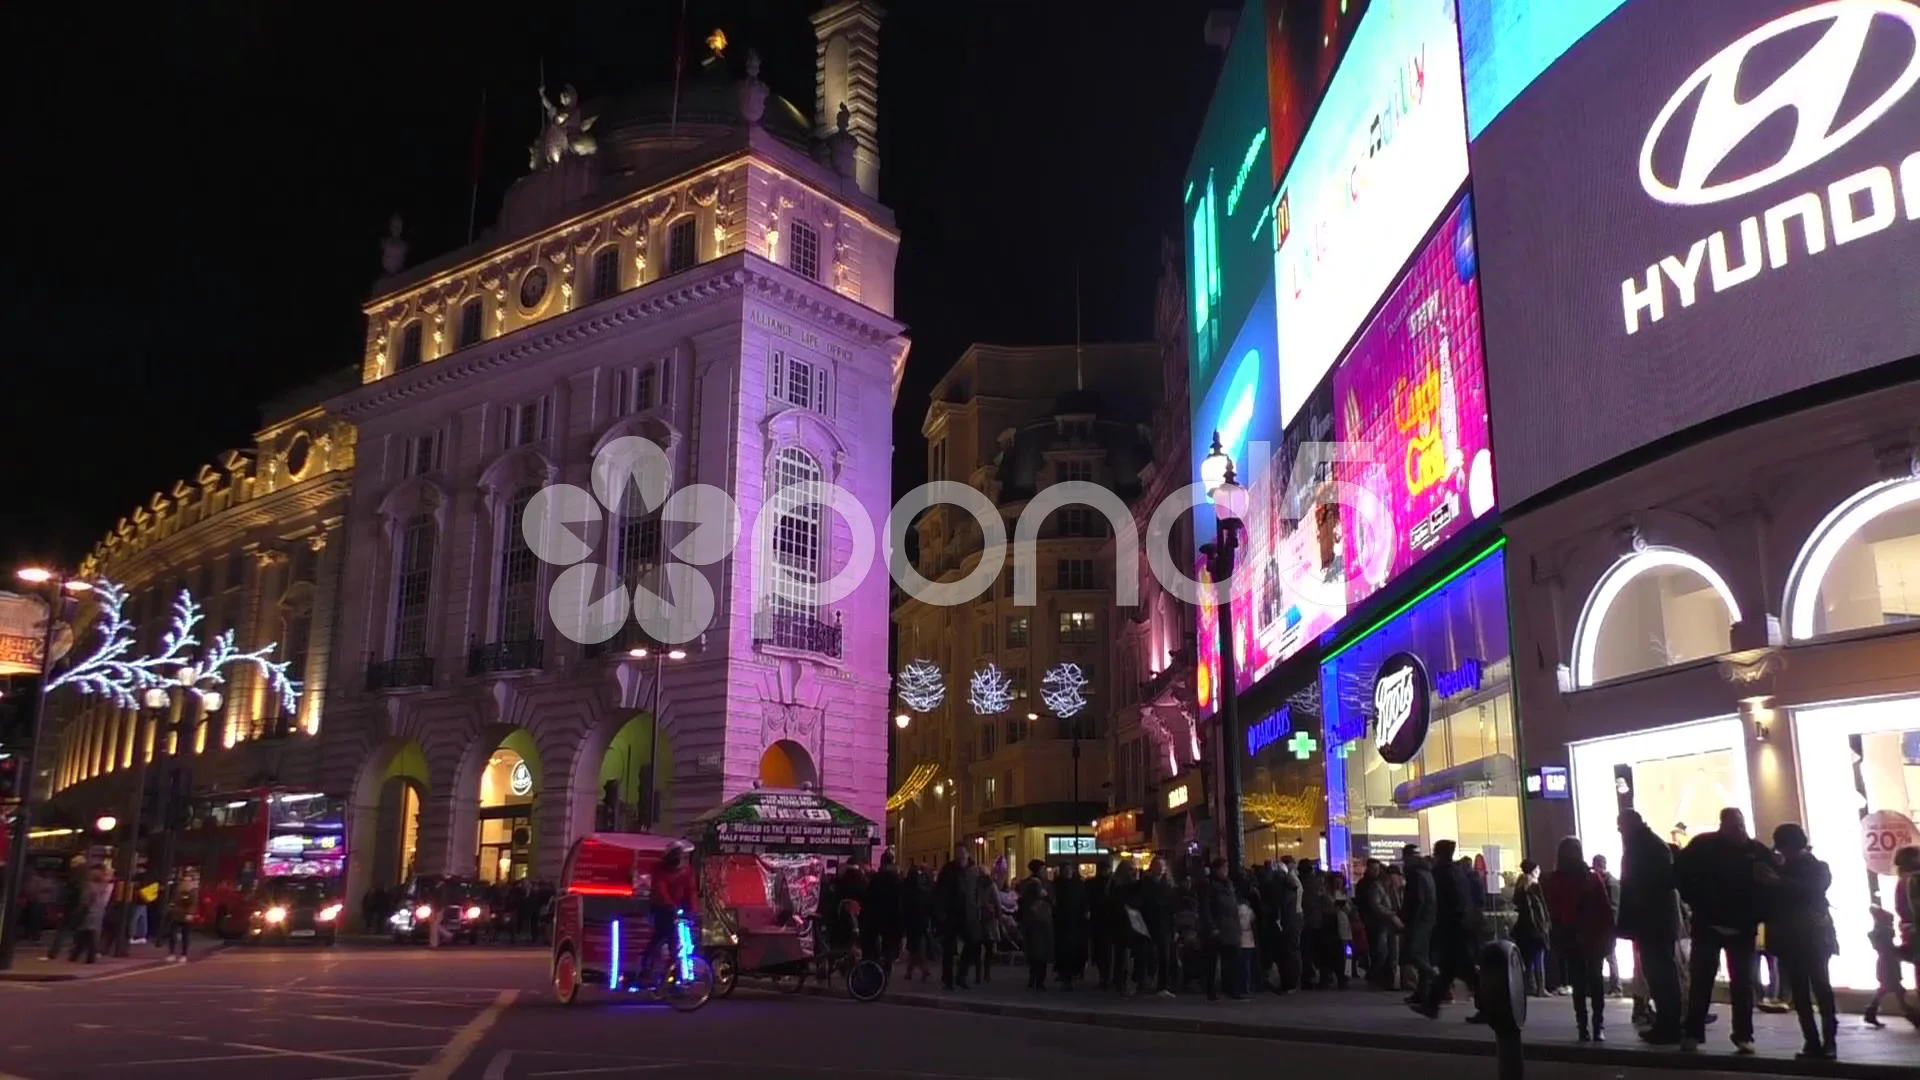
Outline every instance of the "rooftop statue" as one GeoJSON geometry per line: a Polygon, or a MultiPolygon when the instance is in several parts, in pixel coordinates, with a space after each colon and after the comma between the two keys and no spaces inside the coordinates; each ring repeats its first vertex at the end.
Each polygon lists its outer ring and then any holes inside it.
{"type": "Polygon", "coordinates": [[[565,155],[589,156],[597,152],[597,140],[589,133],[597,117],[582,116],[577,93],[574,87],[569,84],[562,87],[557,105],[548,99],[544,85],[538,91],[546,119],[540,136],[530,149],[530,168],[536,170],[559,163],[565,155]]]}

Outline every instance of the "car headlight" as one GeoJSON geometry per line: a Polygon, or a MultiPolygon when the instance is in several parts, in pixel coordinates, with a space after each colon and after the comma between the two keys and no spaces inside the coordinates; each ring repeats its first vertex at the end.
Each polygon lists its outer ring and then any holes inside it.
{"type": "Polygon", "coordinates": [[[476,919],[480,917],[481,909],[477,906],[468,906],[463,913],[466,919],[476,919]]]}
{"type": "Polygon", "coordinates": [[[342,905],[337,903],[321,908],[317,915],[317,920],[323,922],[330,922],[336,919],[342,911],[342,905]]]}
{"type": "Polygon", "coordinates": [[[285,907],[276,905],[267,909],[263,914],[264,921],[269,924],[278,924],[284,921],[288,915],[285,907]]]}
{"type": "Polygon", "coordinates": [[[411,921],[411,912],[406,910],[395,911],[390,917],[389,920],[390,925],[399,926],[411,921]]]}
{"type": "Polygon", "coordinates": [[[415,919],[423,921],[430,918],[433,910],[431,906],[423,904],[415,908],[413,912],[415,919]]]}

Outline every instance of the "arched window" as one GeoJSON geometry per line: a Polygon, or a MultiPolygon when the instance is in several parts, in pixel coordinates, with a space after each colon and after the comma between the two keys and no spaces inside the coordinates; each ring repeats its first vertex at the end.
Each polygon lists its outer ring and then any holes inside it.
{"type": "Polygon", "coordinates": [[[772,556],[776,571],[772,576],[771,609],[775,617],[776,637],[780,635],[780,624],[790,620],[817,618],[819,588],[823,567],[824,482],[821,468],[808,452],[791,446],[777,451],[773,465],[773,492],[766,511],[775,515],[772,556]]]}
{"type": "Polygon", "coordinates": [[[1578,688],[1634,674],[1723,654],[1731,650],[1731,626],[1741,618],[1736,599],[1720,574],[1698,557],[1675,548],[1653,547],[1625,556],[1603,575],[1587,602],[1575,631],[1573,679],[1578,688]]]}
{"type": "Polygon", "coordinates": [[[674,274],[698,264],[696,222],[692,216],[687,216],[673,223],[668,229],[666,274],[674,274]]]}
{"type": "Polygon", "coordinates": [[[432,513],[419,513],[408,519],[402,532],[397,565],[394,618],[393,657],[397,659],[414,659],[426,656],[432,565],[436,548],[437,526],[432,513]]]}
{"type": "Polygon", "coordinates": [[[617,245],[610,244],[603,247],[594,255],[591,273],[591,300],[598,301],[612,296],[620,291],[618,251],[617,245]]]}
{"type": "Polygon", "coordinates": [[[410,323],[403,329],[399,344],[396,366],[397,370],[406,370],[422,363],[422,328],[420,322],[416,321],[410,323]]]}
{"type": "Polygon", "coordinates": [[[466,300],[461,308],[455,348],[466,348],[480,343],[483,336],[483,300],[477,296],[466,300]]]}
{"type": "Polygon", "coordinates": [[[1905,623],[1920,619],[1920,479],[1905,478],[1872,485],[1840,505],[1820,524],[1804,548],[1789,579],[1786,607],[1790,637],[1794,640],[1905,623]]]}
{"type": "Polygon", "coordinates": [[[496,642],[527,642],[536,636],[538,602],[537,587],[538,570],[536,557],[530,546],[523,523],[527,508],[538,489],[528,485],[517,490],[510,502],[507,518],[502,524],[503,538],[499,580],[500,584],[496,642]]]}

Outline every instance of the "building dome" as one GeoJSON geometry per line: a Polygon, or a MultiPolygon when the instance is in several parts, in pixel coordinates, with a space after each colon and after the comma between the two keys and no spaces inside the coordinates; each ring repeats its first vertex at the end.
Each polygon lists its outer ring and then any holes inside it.
{"type": "MultiPolygon", "coordinates": [[[[677,97],[670,81],[586,103],[585,113],[597,117],[594,131],[615,170],[641,168],[664,155],[677,154],[721,138],[738,135],[751,126],[744,113],[742,99],[747,80],[733,77],[722,65],[684,77],[677,97]]],[[[810,145],[812,127],[806,115],[788,100],[768,90],[759,126],[777,137],[803,149],[810,145]]]]}
{"type": "Polygon", "coordinates": [[[1099,402],[1089,391],[1065,394],[1061,403],[1054,415],[1026,424],[1015,431],[996,460],[996,475],[1002,501],[1021,501],[1035,496],[1047,478],[1048,454],[1069,451],[1097,451],[1102,462],[1094,481],[1118,493],[1124,499],[1131,498],[1139,489],[1138,473],[1152,461],[1152,448],[1139,425],[1121,420],[1099,418],[1094,409],[1080,407],[1099,402]]]}

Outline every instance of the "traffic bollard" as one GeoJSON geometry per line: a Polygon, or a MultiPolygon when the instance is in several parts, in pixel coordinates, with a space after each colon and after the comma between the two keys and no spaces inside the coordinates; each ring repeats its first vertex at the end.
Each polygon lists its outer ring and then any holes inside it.
{"type": "Polygon", "coordinates": [[[1525,1072],[1521,1034],[1526,1018],[1528,999],[1526,995],[1524,963],[1517,947],[1511,941],[1499,940],[1488,944],[1481,952],[1477,1005],[1496,1036],[1497,1072],[1499,1080],[1522,1080],[1525,1072]]]}

